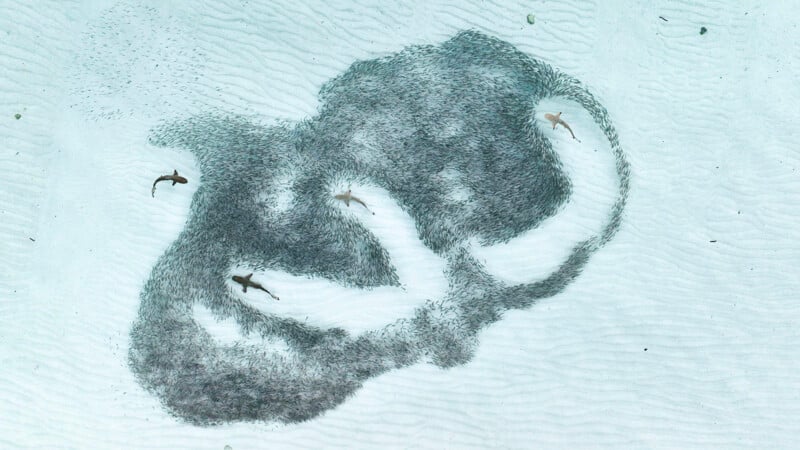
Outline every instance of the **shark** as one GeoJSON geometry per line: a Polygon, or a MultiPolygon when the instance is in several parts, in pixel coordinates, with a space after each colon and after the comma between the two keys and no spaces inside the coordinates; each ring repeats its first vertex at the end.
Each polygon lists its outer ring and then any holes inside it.
{"type": "Polygon", "coordinates": [[[334,198],[337,200],[345,201],[344,202],[348,208],[350,205],[350,201],[352,201],[360,204],[366,209],[374,215],[375,213],[370,210],[367,206],[366,203],[357,197],[352,195],[351,189],[349,189],[344,193],[335,195],[334,198]]]}
{"type": "Polygon", "coordinates": [[[250,287],[257,289],[262,290],[268,294],[276,300],[280,300],[278,296],[273,295],[270,291],[263,287],[261,284],[251,280],[253,273],[251,273],[248,275],[243,277],[235,275],[232,278],[233,281],[242,285],[243,287],[243,292],[247,293],[247,288],[250,287]]]}
{"type": "Polygon", "coordinates": [[[177,183],[184,184],[188,183],[188,180],[184,177],[178,174],[177,170],[174,170],[173,175],[164,175],[160,176],[154,181],[151,193],[153,197],[156,189],[156,184],[161,181],[165,181],[170,180],[173,186],[177,183]]]}
{"type": "Polygon", "coordinates": [[[561,125],[568,130],[571,134],[573,139],[577,140],[578,142],[582,142],[578,139],[577,139],[569,125],[564,121],[561,117],[562,112],[559,112],[555,115],[548,113],[545,114],[545,118],[550,121],[553,125],[553,129],[555,129],[557,125],[561,125]]]}

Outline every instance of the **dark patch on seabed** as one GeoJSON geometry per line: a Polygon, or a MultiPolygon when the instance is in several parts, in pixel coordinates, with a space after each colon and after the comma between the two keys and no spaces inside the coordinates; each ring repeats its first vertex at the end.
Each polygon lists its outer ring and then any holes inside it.
{"type": "Polygon", "coordinates": [[[168,124],[152,131],[151,142],[157,146],[184,148],[194,153],[203,173],[185,229],[156,264],[141,294],[140,313],[131,330],[130,366],[141,385],[160,398],[171,413],[193,424],[209,425],[235,421],[275,421],[287,423],[308,420],[342,403],[370,378],[426,360],[445,369],[471,360],[480,330],[501,318],[505,310],[531,307],[537,300],[559,293],[578,276],[592,254],[612,238],[618,228],[629,188],[629,168],[605,108],[576,80],[494,38],[468,30],[437,46],[413,46],[391,57],[357,62],[321,89],[319,115],[295,126],[264,127],[239,117],[201,116],[168,124]],[[353,337],[340,328],[328,329],[259,311],[236,298],[225,279],[236,264],[324,278],[355,289],[399,285],[398,275],[387,252],[371,232],[332,203],[330,187],[340,180],[369,183],[384,188],[413,219],[421,242],[446,261],[449,286],[446,297],[432,300],[388,326],[353,337]],[[539,100],[553,96],[572,100],[585,107],[609,140],[619,179],[618,197],[602,232],[576,245],[561,266],[544,280],[509,286],[490,276],[465,248],[472,236],[484,244],[503,243],[538,225],[557,212],[571,194],[571,185],[549,140],[533,124],[539,100]],[[279,354],[243,341],[229,346],[218,342],[192,318],[194,304],[204,305],[219,318],[232,318],[243,334],[285,343],[288,350],[279,354]],[[288,178],[293,201],[287,209],[276,208],[276,186],[288,178]],[[469,193],[468,197],[452,195],[454,189],[469,193]]]}

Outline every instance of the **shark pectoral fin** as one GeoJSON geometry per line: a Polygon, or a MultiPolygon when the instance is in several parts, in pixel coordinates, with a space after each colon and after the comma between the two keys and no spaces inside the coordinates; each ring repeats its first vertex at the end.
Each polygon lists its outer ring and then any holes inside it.
{"type": "Polygon", "coordinates": [[[177,182],[178,181],[174,180],[173,181],[172,185],[174,186],[177,182]]]}
{"type": "Polygon", "coordinates": [[[350,205],[350,200],[349,198],[345,198],[344,201],[347,207],[351,206],[350,205]]]}
{"type": "Polygon", "coordinates": [[[243,292],[246,293],[247,291],[247,285],[245,285],[247,284],[243,285],[243,292]]]}
{"type": "Polygon", "coordinates": [[[254,273],[251,273],[243,278],[247,279],[245,280],[250,280],[252,278],[253,274],[254,273]]]}

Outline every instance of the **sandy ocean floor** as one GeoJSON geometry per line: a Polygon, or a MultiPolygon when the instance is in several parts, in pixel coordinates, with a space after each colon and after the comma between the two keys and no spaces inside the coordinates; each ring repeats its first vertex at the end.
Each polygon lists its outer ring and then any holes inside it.
{"type": "MultiPolygon", "coordinates": [[[[379,1],[36,1],[0,1],[0,275],[0,448],[101,449],[418,448],[800,448],[800,273],[800,176],[798,3],[746,1],[730,2],[474,1],[420,1],[388,6],[379,1]],[[526,309],[512,311],[478,333],[474,357],[446,370],[424,361],[371,378],[342,403],[303,423],[241,422],[199,427],[176,417],[138,383],[129,366],[130,332],[140,306],[140,294],[159,258],[186,226],[193,196],[203,180],[197,159],[187,150],[152,146],[149,132],[163,122],[206,113],[235,114],[266,124],[298,123],[317,115],[320,87],[358,61],[393,55],[411,45],[438,45],[467,28],[495,37],[583,82],[608,111],[630,164],[630,192],[620,229],[565,290],[526,309]],[[152,179],[175,169],[190,180],[186,185],[161,184],[152,198],[152,179]]],[[[282,300],[240,295],[258,310],[356,334],[381,327],[448,290],[443,261],[418,239],[411,217],[377,186],[352,184],[376,214],[338,206],[373,232],[395,262],[402,287],[359,290],[326,280],[267,270],[255,271],[282,300]]],[[[614,160],[590,116],[574,103],[550,99],[540,103],[541,111],[563,111],[581,143],[537,116],[534,125],[550,138],[573,184],[573,195],[553,219],[505,244],[469,247],[488,272],[508,284],[538,280],[556,269],[577,242],[599,232],[615,199],[614,160]]],[[[194,317],[219,343],[236,343],[241,337],[236,324],[197,306],[194,317]]]]}

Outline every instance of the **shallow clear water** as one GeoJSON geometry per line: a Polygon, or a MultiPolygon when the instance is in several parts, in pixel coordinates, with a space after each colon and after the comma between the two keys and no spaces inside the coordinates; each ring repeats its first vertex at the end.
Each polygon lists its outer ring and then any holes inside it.
{"type": "Polygon", "coordinates": [[[798,136],[793,127],[798,97],[795,7],[769,4],[554,2],[420,2],[386,6],[373,2],[40,2],[4,4],[0,97],[7,113],[0,123],[2,147],[0,311],[0,448],[395,448],[796,447],[800,379],[796,376],[798,228],[798,136]]]}

